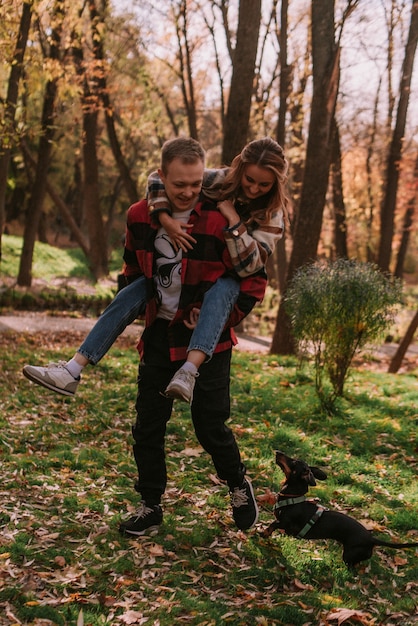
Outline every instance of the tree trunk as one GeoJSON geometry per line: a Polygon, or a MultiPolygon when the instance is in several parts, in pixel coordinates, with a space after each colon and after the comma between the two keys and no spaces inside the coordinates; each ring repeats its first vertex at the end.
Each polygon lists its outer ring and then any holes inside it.
{"type": "MultiPolygon", "coordinates": [[[[85,67],[83,44],[78,34],[73,33],[74,39],[72,53],[77,73],[83,86],[83,97],[82,101],[83,115],[83,142],[82,146],[84,174],[84,186],[83,211],[87,226],[89,239],[89,266],[96,280],[107,275],[108,270],[107,240],[106,242],[102,215],[100,209],[99,176],[99,171],[97,151],[97,142],[98,116],[100,97],[100,90],[98,84],[98,73],[95,67],[85,67]]],[[[90,12],[92,39],[97,42],[96,26],[94,12],[90,12]]]]}
{"type": "Polygon", "coordinates": [[[347,233],[346,212],[344,200],[341,160],[341,152],[339,128],[334,117],[332,125],[333,125],[332,142],[332,165],[331,169],[332,175],[332,190],[334,210],[334,235],[336,256],[340,258],[348,258],[347,239],[347,233]]]}
{"type": "Polygon", "coordinates": [[[54,133],[54,128],[53,123],[55,111],[55,101],[57,90],[57,84],[55,79],[47,83],[43,109],[42,122],[42,134],[39,143],[35,178],[28,205],[28,212],[26,216],[23,238],[23,243],[17,280],[18,286],[31,286],[32,278],[32,273],[33,255],[46,189],[46,180],[49,167],[52,147],[52,140],[54,133]]]}
{"type": "MultiPolygon", "coordinates": [[[[299,267],[315,260],[321,229],[323,212],[328,184],[331,155],[331,142],[332,126],[339,84],[339,64],[340,48],[335,44],[334,11],[334,0],[312,0],[312,26],[313,92],[304,177],[299,212],[294,235],[292,252],[289,264],[287,279],[287,285],[299,267]]],[[[291,325],[284,307],[283,298],[279,309],[272,341],[271,353],[288,354],[294,353],[294,343],[291,333],[291,325]]]]}
{"type": "Polygon", "coordinates": [[[91,110],[84,110],[83,117],[83,129],[84,133],[83,148],[84,172],[84,213],[88,229],[90,249],[89,252],[89,262],[90,268],[96,280],[108,275],[108,268],[107,247],[105,237],[103,221],[100,209],[99,178],[99,173],[96,142],[97,140],[97,122],[98,112],[93,107],[91,110]]]}
{"type": "Polygon", "coordinates": [[[101,71],[97,73],[97,84],[104,110],[107,130],[111,149],[123,183],[131,204],[135,203],[138,199],[138,192],[135,182],[132,178],[128,167],[124,158],[115,128],[115,121],[113,109],[109,96],[109,91],[107,85],[107,75],[103,42],[104,22],[103,15],[107,7],[105,5],[100,13],[99,13],[93,0],[89,5],[90,16],[93,33],[93,51],[98,67],[101,71]]]}
{"type": "MultiPolygon", "coordinates": [[[[279,110],[276,137],[278,143],[285,149],[286,137],[286,123],[288,98],[290,91],[291,68],[288,64],[287,48],[288,32],[288,0],[282,0],[280,14],[279,48],[280,70],[279,97],[279,110]]],[[[277,269],[277,279],[280,293],[284,292],[286,281],[287,268],[286,245],[286,237],[290,234],[285,231],[274,252],[277,269]]]]}
{"type": "Polygon", "coordinates": [[[5,104],[3,126],[1,135],[0,148],[0,264],[2,257],[2,235],[4,230],[7,183],[8,173],[11,154],[11,148],[14,137],[14,124],[19,84],[23,69],[23,62],[32,16],[32,1],[23,2],[22,11],[16,46],[12,60],[5,104]]]}
{"type": "Polygon", "coordinates": [[[414,334],[418,327],[418,309],[411,321],[404,337],[399,345],[397,350],[390,363],[388,370],[389,373],[397,373],[401,365],[406,352],[412,341],[414,334]]]}
{"type": "Polygon", "coordinates": [[[396,277],[402,279],[403,277],[403,269],[409,242],[411,229],[413,224],[413,218],[418,197],[418,187],[417,183],[418,179],[418,153],[417,156],[413,176],[413,187],[415,188],[415,192],[409,199],[403,222],[402,233],[401,240],[397,256],[395,271],[394,273],[396,277]]]}
{"type": "Polygon", "coordinates": [[[194,139],[198,140],[196,107],[192,71],[192,62],[188,34],[187,0],[181,0],[178,13],[175,16],[176,33],[178,45],[178,56],[180,64],[180,75],[182,92],[189,128],[189,135],[194,139]]]}
{"type": "Polygon", "coordinates": [[[253,87],[261,14],[261,0],[239,0],[239,17],[236,44],[233,54],[232,62],[233,66],[228,105],[225,122],[222,157],[222,164],[229,165],[234,157],[242,150],[247,141],[248,130],[253,92],[253,87]]]}
{"type": "Polygon", "coordinates": [[[291,87],[291,66],[288,65],[287,45],[288,35],[288,0],[282,0],[281,5],[280,17],[279,46],[280,75],[279,88],[279,108],[276,135],[277,142],[284,148],[286,141],[286,128],[287,106],[288,99],[291,87]]]}
{"type": "MultiPolygon", "coordinates": [[[[58,77],[53,77],[46,82],[43,106],[41,128],[35,177],[28,206],[29,210],[26,216],[23,238],[23,244],[17,280],[17,285],[30,287],[32,280],[32,269],[34,249],[46,191],[46,180],[49,167],[52,148],[52,142],[55,132],[55,104],[58,87],[58,77]]],[[[53,10],[57,25],[50,34],[51,43],[48,57],[53,60],[59,60],[60,43],[62,27],[62,0],[57,0],[53,10]]]]}
{"type": "Polygon", "coordinates": [[[386,185],[385,193],[382,201],[380,215],[380,239],[377,263],[382,271],[388,271],[390,266],[392,243],[394,232],[394,220],[398,187],[400,166],[409,99],[414,60],[418,38],[418,0],[412,0],[411,21],[402,69],[400,85],[400,91],[395,128],[393,134],[388,157],[385,177],[386,185]]]}
{"type": "MultiPolygon", "coordinates": [[[[89,255],[89,246],[72,213],[68,206],[62,199],[57,191],[46,178],[45,184],[46,186],[46,191],[60,212],[63,219],[70,231],[74,239],[78,244],[88,259],[89,255]]],[[[30,167],[36,170],[36,162],[31,154],[27,145],[23,140],[21,143],[21,148],[30,167]]]]}

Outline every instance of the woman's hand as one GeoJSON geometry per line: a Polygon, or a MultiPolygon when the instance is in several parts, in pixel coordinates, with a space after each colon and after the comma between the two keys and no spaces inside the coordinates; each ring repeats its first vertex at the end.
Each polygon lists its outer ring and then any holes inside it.
{"type": "Polygon", "coordinates": [[[185,320],[183,321],[185,325],[188,329],[193,330],[196,326],[199,318],[200,310],[199,308],[195,307],[190,311],[189,318],[189,320],[185,320]]]}
{"type": "Polygon", "coordinates": [[[192,224],[186,224],[174,219],[166,213],[162,213],[159,217],[159,222],[165,229],[171,241],[176,252],[180,249],[184,252],[193,248],[193,244],[196,243],[196,239],[187,232],[187,229],[192,227],[192,224]]]}
{"type": "Polygon", "coordinates": [[[233,204],[230,200],[224,200],[217,203],[217,206],[222,215],[226,218],[229,224],[229,227],[236,225],[240,221],[240,217],[235,208],[233,204]]]}

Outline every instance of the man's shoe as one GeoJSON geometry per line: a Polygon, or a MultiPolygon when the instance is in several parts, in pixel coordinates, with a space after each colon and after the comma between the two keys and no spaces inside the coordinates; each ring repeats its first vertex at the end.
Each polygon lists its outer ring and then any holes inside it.
{"type": "Polygon", "coordinates": [[[119,530],[122,535],[126,535],[140,536],[146,534],[155,534],[162,522],[163,516],[161,505],[147,506],[143,500],[134,515],[124,522],[120,523],[119,530]]]}
{"type": "Polygon", "coordinates": [[[174,375],[167,387],[164,394],[169,397],[179,399],[189,403],[191,403],[193,398],[193,393],[196,380],[198,373],[194,374],[183,369],[179,369],[174,375]]]}
{"type": "Polygon", "coordinates": [[[61,361],[57,363],[50,363],[47,367],[43,367],[27,365],[23,366],[23,374],[30,380],[60,394],[68,396],[74,396],[81,378],[75,379],[65,367],[66,363],[67,362],[61,361]]]}
{"type": "Polygon", "coordinates": [[[241,530],[247,530],[253,526],[258,520],[259,510],[255,498],[251,482],[247,479],[244,479],[242,486],[234,488],[230,493],[234,521],[237,527],[241,530]]]}

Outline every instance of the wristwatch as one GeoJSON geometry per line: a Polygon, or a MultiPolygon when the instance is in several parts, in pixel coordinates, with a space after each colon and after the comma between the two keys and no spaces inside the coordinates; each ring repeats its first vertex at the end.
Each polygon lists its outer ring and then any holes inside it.
{"type": "Polygon", "coordinates": [[[239,230],[240,225],[241,227],[242,221],[239,221],[238,223],[228,229],[228,230],[234,237],[238,237],[240,235],[239,230]]]}

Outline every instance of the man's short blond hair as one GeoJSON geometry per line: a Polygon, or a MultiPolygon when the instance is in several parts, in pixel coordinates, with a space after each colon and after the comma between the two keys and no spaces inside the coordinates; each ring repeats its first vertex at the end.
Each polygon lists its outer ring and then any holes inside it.
{"type": "Polygon", "coordinates": [[[167,174],[168,165],[176,158],[180,159],[183,163],[194,163],[201,161],[204,165],[205,161],[205,152],[199,142],[192,138],[180,137],[166,141],[163,145],[161,155],[161,169],[164,174],[167,174]]]}

